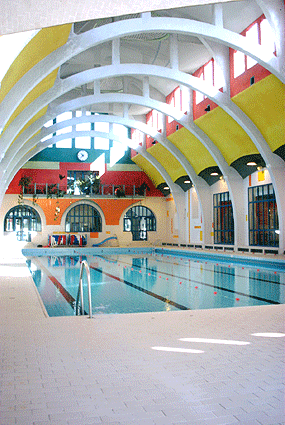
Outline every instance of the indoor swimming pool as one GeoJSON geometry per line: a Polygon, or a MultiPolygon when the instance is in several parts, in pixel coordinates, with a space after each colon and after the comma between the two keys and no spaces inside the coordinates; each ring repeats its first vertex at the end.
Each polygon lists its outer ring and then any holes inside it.
{"type": "MultiPolygon", "coordinates": [[[[75,306],[78,290],[81,260],[87,260],[90,268],[93,314],[111,314],[206,309],[281,304],[285,303],[285,274],[284,265],[266,268],[266,262],[255,265],[249,265],[225,261],[221,256],[218,260],[215,256],[193,257],[179,253],[157,250],[147,253],[134,253],[126,254],[116,253],[109,255],[86,255],[60,256],[56,255],[33,257],[26,260],[38,291],[49,316],[75,315],[75,306]]],[[[84,305],[88,306],[86,281],[86,274],[84,271],[84,305]]]]}

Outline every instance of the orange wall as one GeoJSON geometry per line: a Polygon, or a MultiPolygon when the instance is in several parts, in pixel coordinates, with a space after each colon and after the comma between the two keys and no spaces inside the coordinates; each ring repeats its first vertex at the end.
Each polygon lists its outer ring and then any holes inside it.
{"type": "MultiPolygon", "coordinates": [[[[96,208],[96,204],[102,209],[105,219],[106,225],[119,225],[119,221],[125,209],[126,209],[133,204],[137,203],[141,199],[133,199],[119,198],[117,199],[98,199],[94,200],[94,205],[96,208]]],[[[37,205],[42,209],[45,215],[47,225],[60,225],[61,220],[62,216],[65,211],[70,205],[74,203],[78,203],[78,200],[74,199],[49,199],[41,198],[36,201],[37,205]],[[60,207],[60,211],[58,215],[56,215],[56,207],[60,207]]],[[[92,202],[92,199],[87,199],[92,202]]]]}

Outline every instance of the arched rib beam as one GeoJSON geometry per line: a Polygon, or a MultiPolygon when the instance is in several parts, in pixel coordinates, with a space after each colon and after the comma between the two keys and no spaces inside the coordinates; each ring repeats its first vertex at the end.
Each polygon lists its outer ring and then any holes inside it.
{"type": "Polygon", "coordinates": [[[285,36],[284,17],[284,0],[256,0],[256,2],[259,6],[263,12],[271,27],[272,31],[275,36],[275,40],[277,56],[280,62],[279,64],[279,68],[281,72],[285,73],[284,65],[285,63],[285,39],[284,41],[285,36]]]}
{"type": "MultiPolygon", "coordinates": [[[[138,147],[137,151],[159,171],[171,191],[179,218],[179,240],[181,243],[185,242],[185,233],[183,230],[185,227],[185,216],[186,218],[185,209],[185,195],[182,189],[177,185],[173,182],[170,176],[162,165],[151,155],[142,147],[138,147]]],[[[9,178],[9,182],[18,170],[22,167],[25,162],[37,153],[46,148],[50,144],[50,139],[40,145],[38,144],[36,149],[32,151],[34,152],[29,151],[26,155],[21,157],[21,159],[11,172],[9,178]]],[[[91,131],[88,135],[95,135],[97,133],[106,137],[110,138],[114,136],[113,133],[108,134],[99,132],[91,131]]],[[[81,136],[83,132],[84,134],[89,132],[71,131],[71,137],[81,136]]],[[[53,138],[55,142],[64,139],[67,135],[60,135],[53,138]]],[[[5,189],[0,191],[0,200],[2,201],[3,197],[5,193],[5,189]]],[[[132,144],[131,139],[126,139],[125,142],[129,141],[131,146],[132,144]]]]}
{"type": "MultiPolygon", "coordinates": [[[[212,220],[210,207],[211,201],[211,197],[209,191],[209,187],[201,177],[197,176],[193,168],[180,151],[159,133],[155,131],[150,132],[151,127],[133,120],[127,120],[124,118],[113,116],[91,116],[82,116],[56,124],[47,128],[43,128],[40,134],[38,134],[31,139],[18,150],[16,148],[16,153],[14,157],[7,166],[7,171],[2,182],[5,186],[4,193],[17,171],[32,157],[37,153],[44,149],[52,143],[68,138],[72,138],[87,135],[91,137],[95,136],[104,137],[115,140],[121,141],[121,137],[116,136],[112,133],[99,133],[96,131],[74,131],[58,136],[54,136],[44,142],[39,142],[42,138],[66,127],[74,126],[83,122],[105,122],[121,124],[137,129],[155,138],[171,152],[184,168],[196,189],[201,204],[203,224],[204,243],[211,243],[211,224],[212,220]],[[14,160],[18,161],[16,166],[14,160]]],[[[135,150],[136,148],[131,139],[127,139],[123,141],[135,150]]],[[[8,156],[4,158],[8,161],[8,156]]]]}
{"type": "MultiPolygon", "coordinates": [[[[205,84],[199,79],[176,70],[170,70],[165,68],[148,65],[120,65],[103,67],[99,69],[89,70],[68,78],[63,81],[57,80],[55,86],[26,108],[27,109],[14,120],[14,130],[17,131],[17,125],[19,132],[21,127],[27,123],[32,112],[39,101],[40,105],[37,109],[39,110],[48,103],[49,103],[57,97],[65,93],[78,85],[98,79],[116,75],[144,75],[146,74],[173,80],[180,84],[187,86],[195,90],[201,91],[215,102],[220,104],[223,108],[223,101],[227,97],[225,94],[218,92],[218,102],[216,98],[217,90],[210,85],[205,84]],[[223,95],[222,100],[220,95],[223,95]],[[50,100],[47,102],[47,97],[50,100]]],[[[230,176],[232,176],[239,186],[238,181],[240,178],[234,169],[229,167],[218,149],[209,139],[207,144],[209,149],[210,142],[212,145],[211,152],[220,167],[229,186],[235,217],[235,222],[236,230],[240,227],[239,223],[242,223],[244,219],[244,206],[240,206],[240,196],[235,202],[235,193],[240,192],[240,185],[238,191],[232,189],[230,183],[230,176]],[[239,209],[235,206],[239,204],[239,209]]],[[[203,134],[201,142],[205,144],[205,134],[192,122],[189,126],[186,120],[180,120],[181,123],[192,132],[196,129],[196,133],[199,140],[203,134]]],[[[2,143],[9,138],[9,127],[3,136],[2,143]]],[[[237,237],[237,243],[242,243],[237,237]]]]}
{"type": "MultiPolygon", "coordinates": [[[[97,69],[89,70],[68,78],[63,81],[58,80],[54,88],[51,89],[26,108],[27,109],[14,120],[14,124],[15,132],[19,131],[38,110],[59,96],[80,84],[92,81],[96,79],[122,75],[149,75],[173,80],[180,84],[202,92],[216,103],[238,122],[251,138],[253,142],[262,155],[267,164],[271,164],[274,159],[273,155],[277,158],[277,156],[273,154],[260,132],[244,113],[230,100],[226,94],[218,92],[211,86],[204,84],[197,78],[176,70],[149,65],[137,65],[124,65],[108,66],[97,69]]],[[[276,179],[272,177],[273,183],[278,184],[275,188],[276,193],[280,190],[284,190],[280,186],[280,179],[279,173],[283,171],[279,161],[279,170],[269,167],[271,175],[277,173],[276,179]]],[[[240,204],[240,197],[237,192],[229,188],[231,193],[234,211],[235,213],[235,205],[240,204]],[[235,203],[235,195],[238,199],[235,203]]],[[[244,212],[241,207],[236,210],[237,217],[239,216],[242,221],[236,220],[235,225],[244,221],[244,212]]],[[[284,229],[284,221],[280,212],[280,217],[281,229],[284,229]]],[[[7,139],[10,128],[9,127],[2,137],[7,139]]],[[[188,126],[186,118],[185,121],[181,120],[182,125],[188,126]]],[[[229,167],[227,172],[232,174],[234,170],[229,167]]],[[[224,179],[230,184],[227,173],[224,179]]],[[[278,207],[281,212],[282,203],[278,207]]],[[[278,195],[276,199],[281,199],[278,195]]],[[[195,124],[190,125],[195,127],[195,124]]]]}
{"type": "MultiPolygon", "coordinates": [[[[179,186],[172,182],[171,178],[169,187],[171,191],[175,204],[178,217],[178,223],[179,243],[186,243],[186,236],[185,232],[186,224],[186,219],[185,198],[185,194],[179,186]]],[[[141,148],[137,151],[154,166],[160,173],[168,185],[169,175],[156,158],[155,158],[148,152],[145,149],[141,148]]]]}
{"type": "MultiPolygon", "coordinates": [[[[53,111],[53,116],[49,111],[48,118],[40,118],[38,127],[33,123],[30,129],[34,132],[38,131],[43,122],[54,117],[67,110],[85,107],[91,104],[106,103],[113,103],[117,102],[125,104],[137,104],[152,108],[172,117],[178,122],[180,122],[181,112],[167,104],[149,98],[145,98],[141,96],[121,94],[104,94],[81,97],[58,106],[53,111]]],[[[184,124],[185,127],[197,137],[210,152],[213,156],[226,179],[232,199],[235,216],[236,231],[241,228],[240,220],[243,218],[243,208],[239,201],[239,208],[235,207],[235,202],[234,193],[241,192],[242,179],[235,170],[229,167],[218,149],[204,132],[192,122],[190,125],[184,124]],[[238,185],[240,190],[236,190],[238,185]],[[239,219],[237,214],[241,214],[239,219]]],[[[205,182],[197,176],[190,163],[179,150],[169,140],[161,138],[160,134],[150,133],[151,126],[142,131],[156,139],[171,152],[182,165],[195,186],[202,209],[202,216],[205,227],[204,232],[205,238],[205,243],[211,243],[211,233],[210,224],[212,220],[208,206],[209,204],[209,199],[206,195],[207,191],[207,186],[205,182]]],[[[3,165],[8,166],[8,161],[12,159],[12,155],[19,155],[18,148],[24,143],[34,134],[27,129],[12,145],[3,161],[3,165]]],[[[91,116],[86,117],[82,116],[65,122],[65,126],[71,126],[83,122],[91,122],[102,121],[102,119],[91,116]]],[[[63,127],[61,123],[54,126],[42,130],[41,137],[45,137],[51,132],[53,133],[63,127]]],[[[239,243],[244,244],[245,240],[239,243]]]]}
{"type": "Polygon", "coordinates": [[[71,58],[96,45],[118,38],[139,33],[157,32],[161,31],[170,33],[191,35],[198,36],[214,41],[241,51],[254,59],[264,67],[279,78],[281,81],[285,82],[285,77],[280,66],[279,58],[274,58],[268,59],[269,54],[263,50],[261,46],[250,43],[242,36],[219,26],[192,20],[176,18],[160,18],[148,16],[143,18],[131,19],[127,21],[127,26],[125,21],[121,21],[101,26],[80,35],[71,34],[69,39],[66,44],[53,52],[37,64],[22,77],[9,92],[0,106],[0,128],[4,128],[12,114],[30,91],[49,74],[55,69],[71,58]]]}
{"type": "MultiPolygon", "coordinates": [[[[164,68],[152,66],[130,65],[119,65],[117,66],[110,66],[98,69],[86,71],[75,76],[70,77],[64,81],[58,80],[56,85],[61,84],[61,89],[57,87],[51,89],[46,93],[40,97],[43,101],[38,108],[39,111],[47,102],[47,95],[50,99],[50,102],[60,95],[74,88],[78,82],[80,76],[81,84],[108,76],[119,75],[127,75],[131,73],[135,75],[141,75],[145,73],[147,68],[150,74],[159,77],[163,77],[174,80],[191,88],[200,90],[213,99],[217,90],[210,85],[205,85],[198,78],[184,74],[176,70],[171,70],[164,68]],[[185,82],[180,82],[183,77],[185,82]],[[120,73],[117,69],[120,68],[120,73]]],[[[184,122],[183,118],[177,120],[182,124],[202,142],[211,153],[222,171],[225,179],[228,185],[231,196],[235,218],[235,228],[237,236],[237,244],[244,244],[244,241],[239,240],[238,232],[244,219],[244,205],[241,204],[239,195],[235,201],[235,194],[241,192],[241,179],[236,170],[229,167],[218,148],[212,142],[193,122],[189,124],[186,119],[184,122]]],[[[28,112],[29,108],[33,110],[36,105],[30,104],[27,108],[21,115],[15,119],[15,126],[17,121],[20,128],[21,117],[24,121],[24,125],[28,122],[29,118],[28,112]]],[[[174,109],[164,104],[164,108],[169,108],[164,112],[173,115],[174,109]]],[[[4,138],[8,136],[9,129],[4,133],[4,138]]],[[[154,102],[154,108],[158,108],[158,103],[154,102]]],[[[150,102],[150,98],[145,98],[150,102]]],[[[32,102],[37,104],[38,102],[32,102]]],[[[175,119],[178,117],[174,116],[175,119]]]]}

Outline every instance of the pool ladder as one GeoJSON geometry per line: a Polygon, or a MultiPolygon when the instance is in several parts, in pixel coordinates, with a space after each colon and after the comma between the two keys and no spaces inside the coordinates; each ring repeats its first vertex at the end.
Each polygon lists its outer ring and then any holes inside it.
{"type": "Polygon", "coordinates": [[[78,314],[84,315],[85,313],[84,307],[83,292],[83,285],[82,281],[83,271],[85,267],[87,278],[88,293],[89,313],[89,318],[92,318],[92,309],[91,288],[90,269],[86,259],[81,262],[79,283],[77,297],[76,301],[76,305],[75,312],[76,310],[76,315],[80,315],[78,314]],[[79,299],[80,301],[80,309],[79,306],[79,299]]]}

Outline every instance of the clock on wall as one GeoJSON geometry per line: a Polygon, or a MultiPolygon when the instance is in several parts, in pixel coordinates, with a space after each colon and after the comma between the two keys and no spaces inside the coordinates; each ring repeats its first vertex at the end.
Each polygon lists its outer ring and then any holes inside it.
{"type": "Polygon", "coordinates": [[[82,161],[86,161],[88,157],[88,153],[84,150],[80,150],[79,152],[78,150],[77,156],[78,160],[82,161]]]}

